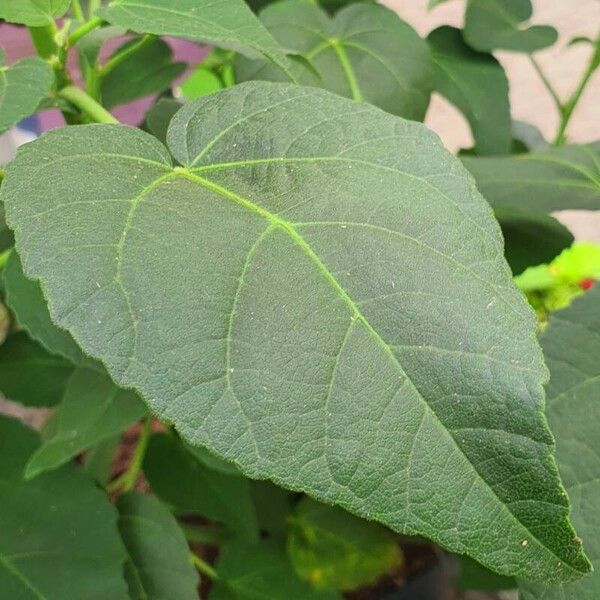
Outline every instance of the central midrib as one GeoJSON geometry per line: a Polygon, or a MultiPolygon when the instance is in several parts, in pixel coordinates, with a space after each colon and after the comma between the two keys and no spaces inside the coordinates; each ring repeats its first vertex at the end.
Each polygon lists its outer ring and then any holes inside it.
{"type": "MultiPolygon", "coordinates": [[[[505,510],[532,540],[537,541],[540,546],[561,561],[564,560],[557,555],[547,546],[512,513],[505,501],[501,499],[472,463],[452,434],[438,415],[425,399],[399,362],[392,349],[382,337],[373,328],[357,306],[326,266],[303,238],[295,229],[293,223],[283,219],[226,188],[214,182],[189,171],[184,167],[174,167],[174,173],[244,207],[267,220],[270,224],[282,229],[290,238],[312,261],[332,287],[345,302],[351,313],[351,318],[356,322],[360,322],[377,343],[391,359],[402,375],[404,375],[429,414],[434,418],[441,428],[449,437],[459,452],[465,459],[480,480],[484,482],[487,487],[505,510]]],[[[580,574],[583,572],[577,570],[569,564],[569,568],[572,572],[580,574]]]]}

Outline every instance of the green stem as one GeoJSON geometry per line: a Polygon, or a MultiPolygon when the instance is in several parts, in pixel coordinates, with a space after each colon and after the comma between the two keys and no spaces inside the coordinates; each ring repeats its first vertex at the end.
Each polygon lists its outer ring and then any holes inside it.
{"type": "Polygon", "coordinates": [[[71,0],[71,4],[73,12],[74,15],[76,19],[80,21],[84,21],[85,19],[81,6],[80,1],[78,0],[71,0]]]}
{"type": "Polygon", "coordinates": [[[107,491],[110,493],[131,491],[134,487],[138,477],[141,471],[143,462],[151,435],[151,431],[153,419],[152,415],[148,415],[144,421],[144,425],[140,434],[136,448],[130,464],[125,472],[107,486],[107,491]]]}
{"type": "Polygon", "coordinates": [[[89,0],[88,3],[88,12],[90,19],[100,7],[101,5],[101,0],[89,0]]]}
{"type": "Polygon", "coordinates": [[[53,21],[52,23],[46,26],[28,28],[29,34],[39,56],[45,59],[48,59],[54,55],[58,49],[55,37],[58,31],[53,21]]]}
{"type": "Polygon", "coordinates": [[[69,85],[58,92],[59,96],[69,101],[94,121],[100,123],[108,123],[115,124],[119,121],[114,117],[103,107],[83,90],[75,86],[69,85]]]}
{"type": "Polygon", "coordinates": [[[145,35],[136,42],[128,46],[120,52],[110,58],[103,66],[100,71],[100,77],[104,77],[130,56],[149,44],[154,40],[154,36],[147,34],[149,35],[145,35]]]}
{"type": "Polygon", "coordinates": [[[364,99],[358,83],[354,69],[342,44],[335,38],[331,38],[330,43],[332,48],[336,54],[341,65],[347,80],[351,93],[353,99],[360,102],[364,99]]]}
{"type": "Polygon", "coordinates": [[[209,579],[214,580],[218,579],[218,574],[214,568],[208,563],[193,553],[190,553],[190,560],[191,562],[201,574],[207,576],[209,579]]]}
{"type": "Polygon", "coordinates": [[[550,94],[557,108],[560,115],[562,115],[563,111],[563,106],[561,101],[557,93],[554,89],[552,85],[539,64],[533,56],[529,55],[530,60],[533,66],[540,78],[546,89],[550,94]]]}
{"type": "Polygon", "coordinates": [[[67,45],[71,47],[76,44],[79,40],[95,29],[101,26],[104,22],[100,17],[94,17],[76,29],[71,34],[68,39],[67,45]]]}
{"type": "Polygon", "coordinates": [[[566,140],[566,130],[575,109],[578,104],[585,89],[592,76],[600,64],[600,45],[596,44],[595,50],[577,87],[569,99],[563,107],[559,129],[554,141],[554,145],[562,145],[566,140]]]}

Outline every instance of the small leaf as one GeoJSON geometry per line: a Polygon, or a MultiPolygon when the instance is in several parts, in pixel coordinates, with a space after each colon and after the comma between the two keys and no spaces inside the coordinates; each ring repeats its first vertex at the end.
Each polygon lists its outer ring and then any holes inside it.
{"type": "Polygon", "coordinates": [[[17,253],[13,251],[8,260],[3,273],[7,304],[15,314],[18,322],[28,333],[33,339],[37,341],[52,354],[56,354],[65,358],[77,365],[94,365],[94,361],[85,356],[70,334],[66,331],[57,327],[52,321],[39,284],[26,278],[23,272],[21,263],[17,253]]]}
{"type": "Polygon", "coordinates": [[[54,19],[63,16],[67,11],[71,0],[3,0],[0,4],[0,19],[4,19],[8,22],[21,24],[29,26],[45,26],[54,21],[54,19]]]}
{"type": "MultiPolygon", "coordinates": [[[[260,13],[261,20],[277,40],[289,50],[304,56],[321,75],[317,77],[313,71],[296,62],[294,70],[300,83],[325,88],[343,96],[369,102],[391,113],[415,120],[422,120],[428,107],[433,74],[430,54],[426,44],[409,25],[400,19],[396,13],[382,6],[368,4],[354,4],[342,10],[332,19],[318,6],[305,0],[287,0],[268,7],[260,13]]],[[[257,80],[284,81],[282,74],[265,61],[252,61],[240,57],[235,62],[237,81],[257,80]]]]}
{"type": "Polygon", "coordinates": [[[505,255],[514,275],[520,274],[527,268],[532,266],[550,262],[573,243],[574,237],[568,229],[551,216],[543,213],[510,208],[499,208],[495,212],[503,233],[505,244],[505,255]]]}
{"type": "MultiPolygon", "coordinates": [[[[153,94],[160,94],[169,88],[173,80],[183,73],[187,64],[179,62],[173,62],[171,48],[159,38],[155,38],[132,54],[127,57],[103,78],[101,89],[103,105],[109,108],[135,100],[153,94]]],[[[117,49],[112,56],[116,55],[128,50],[132,46],[139,42],[139,38],[133,38],[117,49]]]]}
{"type": "Polygon", "coordinates": [[[476,50],[483,51],[489,51],[497,49],[529,53],[548,47],[555,43],[558,38],[558,33],[553,27],[544,25],[533,25],[527,28],[523,28],[522,23],[530,18],[532,14],[532,7],[531,0],[468,0],[465,18],[464,36],[467,43],[476,50]]]}
{"type": "MultiPolygon", "coordinates": [[[[552,456],[553,444],[543,414],[545,367],[535,336],[536,323],[505,262],[500,228],[467,172],[424,126],[315,88],[252,81],[186,104],[169,125],[169,150],[147,133],[120,125],[89,125],[54,131],[25,146],[9,166],[0,192],[29,278],[40,279],[55,323],[68,329],[85,350],[103,361],[117,384],[137,391],[160,418],[174,424],[184,439],[236,464],[248,477],[271,480],[404,533],[424,535],[499,572],[552,581],[575,579],[589,568],[568,519],[567,503],[552,456]]],[[[167,461],[159,473],[167,479],[174,472],[167,461]]]]}
{"type": "Polygon", "coordinates": [[[340,509],[322,504],[305,497],[297,506],[290,520],[291,526],[288,542],[289,555],[298,575],[318,588],[349,590],[371,583],[385,573],[398,567],[402,561],[402,554],[395,536],[389,531],[377,524],[357,518],[340,509]]]}
{"type": "Polygon", "coordinates": [[[197,600],[199,577],[189,559],[189,548],[185,538],[175,519],[153,496],[130,493],[119,497],[116,504],[119,512],[119,529],[129,556],[125,566],[125,576],[128,583],[131,600],[162,600],[166,599],[187,600],[197,600]]]}
{"type": "Polygon", "coordinates": [[[600,210],[600,144],[589,144],[547,148],[536,152],[504,157],[462,157],[463,163],[474,176],[480,191],[493,207],[509,207],[542,212],[550,212],[566,209],[600,210]]]}
{"type": "Polygon", "coordinates": [[[27,336],[26,332],[19,332],[9,336],[0,347],[0,391],[5,397],[29,407],[52,407],[60,401],[68,380],[73,370],[73,365],[62,357],[50,354],[39,344],[27,336]]]}
{"type": "Polygon", "coordinates": [[[96,600],[100,599],[125,600],[129,598],[123,574],[123,565],[126,554],[117,530],[117,512],[97,485],[80,470],[69,466],[42,476],[33,482],[24,482],[21,477],[25,462],[38,445],[38,435],[16,421],[0,416],[0,487],[2,494],[0,505],[0,554],[0,588],[2,597],[10,600],[53,599],[96,600]]]}
{"type": "Polygon", "coordinates": [[[216,566],[219,577],[215,582],[209,600],[254,600],[258,598],[267,598],[271,600],[342,600],[336,592],[316,590],[309,584],[298,578],[283,549],[273,543],[265,542],[251,544],[235,541],[223,545],[216,566]]]}
{"type": "Polygon", "coordinates": [[[547,415],[556,439],[557,459],[572,505],[572,518],[578,529],[584,545],[592,560],[595,570],[592,574],[575,583],[550,587],[521,581],[519,585],[521,600],[597,600],[600,596],[600,440],[598,430],[600,418],[600,288],[595,288],[578,299],[567,309],[553,314],[542,337],[542,344],[551,374],[548,390],[547,415]]]}
{"type": "Polygon", "coordinates": [[[430,46],[435,67],[434,88],[461,111],[470,123],[475,141],[475,150],[478,155],[508,154],[510,149],[511,135],[511,124],[508,91],[508,81],[502,65],[491,55],[474,51],[464,43],[460,30],[447,26],[436,29],[426,38],[430,46]]]}
{"type": "Polygon", "coordinates": [[[35,112],[42,100],[50,90],[54,79],[53,71],[48,63],[37,57],[24,58],[10,67],[4,65],[5,56],[4,52],[0,47],[0,134],[35,112]]]}
{"type": "Polygon", "coordinates": [[[208,69],[199,66],[181,85],[181,90],[186,99],[191,100],[210,94],[223,88],[224,86],[218,76],[208,69]]]}
{"type": "Polygon", "coordinates": [[[51,437],[44,441],[28,462],[25,474],[27,478],[33,478],[42,472],[56,468],[67,462],[87,448],[119,433],[143,417],[146,413],[145,405],[133,392],[118,388],[105,373],[84,367],[75,370],[67,384],[64,396],[55,415],[55,427],[51,437]]]}
{"type": "Polygon", "coordinates": [[[165,502],[183,512],[201,515],[225,524],[238,536],[255,541],[258,535],[256,518],[250,494],[249,482],[244,477],[227,474],[207,467],[191,453],[184,446],[174,435],[158,434],[151,438],[144,462],[144,473],[154,492],[165,502]]]}
{"type": "Polygon", "coordinates": [[[512,128],[513,144],[512,153],[517,153],[530,152],[546,148],[550,145],[538,128],[533,124],[517,120],[513,120],[511,130],[512,128]],[[515,143],[521,144],[518,151],[515,150],[515,143]]]}
{"type": "Polygon", "coordinates": [[[170,122],[177,111],[181,108],[183,104],[176,100],[168,98],[162,98],[146,113],[145,124],[146,129],[159,140],[166,144],[167,131],[170,122]]]}
{"type": "Polygon", "coordinates": [[[252,58],[262,55],[266,56],[285,71],[289,70],[290,64],[284,53],[271,36],[264,28],[243,0],[142,0],[111,0],[106,8],[99,11],[100,16],[109,22],[135,32],[159,35],[169,35],[207,43],[240,52],[252,58]]]}
{"type": "Polygon", "coordinates": [[[122,436],[119,434],[103,440],[94,445],[84,457],[83,466],[86,472],[90,474],[102,487],[106,487],[110,480],[112,475],[113,465],[113,460],[117,449],[122,440],[122,436]]]}

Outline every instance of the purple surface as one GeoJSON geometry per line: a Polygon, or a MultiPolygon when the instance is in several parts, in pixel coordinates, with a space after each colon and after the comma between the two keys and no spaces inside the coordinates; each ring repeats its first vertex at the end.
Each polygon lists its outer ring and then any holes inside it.
{"type": "MultiPolygon", "coordinates": [[[[0,45],[6,50],[7,64],[11,64],[24,57],[36,53],[26,28],[5,24],[0,24],[0,45]]],[[[193,42],[176,38],[167,37],[163,39],[172,47],[174,60],[188,63],[188,65],[193,66],[203,61],[209,52],[209,47],[199,45],[193,42]]],[[[143,119],[145,112],[152,106],[155,97],[148,97],[117,107],[112,111],[116,118],[125,124],[134,125],[139,125],[143,119]]],[[[39,119],[41,131],[64,126],[65,122],[59,110],[46,110],[39,113],[39,119]]],[[[126,40],[128,36],[107,40],[100,54],[100,59],[103,63],[111,53],[126,40]]],[[[77,67],[77,61],[76,50],[72,50],[68,61],[69,71],[75,83],[81,85],[81,76],[77,67]]],[[[180,81],[185,78],[186,72],[176,82],[180,81]]]]}

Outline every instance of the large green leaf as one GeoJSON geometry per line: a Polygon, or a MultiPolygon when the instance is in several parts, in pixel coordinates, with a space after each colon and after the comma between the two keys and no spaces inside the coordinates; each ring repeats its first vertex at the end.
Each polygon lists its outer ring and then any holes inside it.
{"type": "Polygon", "coordinates": [[[216,567],[220,578],[216,580],[209,600],[253,600],[266,597],[270,600],[339,600],[340,596],[335,592],[319,591],[297,577],[283,549],[272,543],[264,542],[252,545],[237,541],[223,545],[216,567]]]}
{"type": "Polygon", "coordinates": [[[528,154],[523,154],[507,157],[463,157],[463,162],[469,171],[474,175],[479,189],[485,198],[495,207],[512,207],[536,211],[549,212],[564,209],[581,209],[600,210],[600,144],[585,145],[551,148],[528,154]]]}
{"type": "Polygon", "coordinates": [[[154,492],[165,502],[183,512],[201,515],[223,523],[239,536],[246,539],[256,540],[258,536],[258,527],[250,493],[249,481],[240,475],[226,474],[207,465],[191,452],[173,435],[161,434],[152,436],[144,462],[144,472],[154,492]]]}
{"type": "Polygon", "coordinates": [[[21,263],[17,253],[13,251],[8,260],[3,273],[7,304],[15,314],[18,322],[30,335],[50,352],[66,358],[76,365],[93,365],[94,361],[85,356],[70,334],[66,331],[57,327],[51,320],[47,305],[38,282],[32,281],[26,278],[23,272],[21,263]]]}
{"type": "Polygon", "coordinates": [[[53,22],[54,19],[65,14],[70,4],[70,0],[3,0],[0,3],[0,18],[12,23],[17,23],[29,26],[43,26],[53,22]]]}
{"type": "MultiPolygon", "coordinates": [[[[432,80],[431,58],[426,44],[411,27],[390,10],[382,6],[355,4],[341,10],[335,18],[331,18],[317,5],[306,0],[287,0],[268,7],[261,14],[261,20],[277,40],[285,47],[308,58],[320,76],[297,62],[295,69],[298,80],[304,84],[323,87],[340,95],[372,103],[391,113],[417,120],[423,119],[429,103],[432,80]]],[[[251,61],[240,56],[236,61],[236,76],[239,81],[260,79],[283,82],[284,75],[267,61],[251,61]]]]}
{"type": "Polygon", "coordinates": [[[33,407],[53,406],[60,401],[68,379],[73,371],[73,365],[63,358],[49,353],[39,344],[30,338],[23,332],[19,332],[8,337],[6,341],[0,346],[0,393],[14,401],[33,407]]]}
{"type": "Polygon", "coordinates": [[[120,432],[144,416],[146,410],[143,403],[134,392],[117,387],[106,374],[90,368],[83,367],[75,370],[67,384],[63,399],[54,416],[52,436],[42,444],[29,460],[26,469],[26,478],[34,477],[40,473],[60,466],[87,448],[120,432]]]}
{"type": "MultiPolygon", "coordinates": [[[[161,93],[168,89],[174,79],[181,75],[186,68],[186,64],[181,62],[173,62],[170,48],[162,39],[156,38],[126,58],[103,78],[101,90],[103,104],[109,108],[153,94],[161,93]]],[[[134,44],[139,43],[139,39],[134,38],[116,50],[114,54],[126,51],[134,44]]]]}
{"type": "Polygon", "coordinates": [[[117,507],[119,514],[119,529],[128,552],[129,557],[125,567],[125,576],[128,582],[131,600],[197,600],[199,577],[189,559],[189,547],[181,530],[172,515],[154,497],[135,493],[129,493],[118,498],[117,507]]]}
{"type": "Polygon", "coordinates": [[[123,566],[126,556],[117,528],[117,512],[93,481],[78,469],[66,467],[27,483],[21,479],[25,463],[38,444],[38,435],[17,422],[0,415],[0,487],[2,500],[0,507],[0,595],[7,600],[64,600],[68,599],[87,600],[109,599],[114,600],[127,600],[129,596],[123,574],[123,566]]]}
{"type": "Polygon", "coordinates": [[[520,583],[522,600],[597,600],[600,596],[600,437],[597,432],[600,421],[600,305],[600,288],[596,288],[573,302],[570,307],[553,315],[542,339],[542,344],[551,373],[548,389],[548,418],[556,439],[557,456],[559,467],[572,502],[572,519],[577,526],[587,552],[594,564],[595,572],[582,580],[571,584],[549,587],[524,582],[520,583]]]}
{"type": "Polygon", "coordinates": [[[37,57],[31,57],[23,59],[9,67],[4,65],[5,57],[4,51],[0,47],[0,133],[5,131],[23,119],[35,112],[39,104],[49,91],[54,78],[52,69],[48,63],[37,57]]]}
{"type": "Polygon", "coordinates": [[[53,320],[69,331],[88,353],[103,360],[117,384],[137,389],[159,417],[174,424],[185,439],[236,463],[250,478],[268,478],[403,532],[424,535],[501,572],[554,581],[578,577],[589,568],[567,519],[567,503],[552,456],[552,440],[543,415],[543,387],[547,374],[535,335],[534,315],[511,280],[497,223],[463,167],[424,126],[315,88],[253,82],[202,98],[183,107],[170,123],[169,146],[180,167],[173,167],[168,150],[149,134],[120,125],[88,125],[51,132],[20,150],[0,190],[28,277],[42,280],[53,320]]]}
{"type": "Polygon", "coordinates": [[[319,588],[328,589],[350,590],[371,583],[379,577],[399,566],[402,560],[402,554],[396,537],[389,531],[377,524],[356,517],[338,508],[319,503],[305,497],[298,504],[290,520],[291,526],[288,541],[288,549],[291,560],[301,578],[309,581],[319,588]]]}
{"type": "Polygon", "coordinates": [[[434,88],[462,112],[470,123],[475,141],[475,148],[477,155],[509,154],[511,142],[511,121],[507,78],[502,66],[492,55],[474,51],[464,43],[460,30],[445,25],[430,33],[427,39],[430,46],[435,67],[434,88]]]}
{"type": "Polygon", "coordinates": [[[531,0],[468,0],[466,9],[464,35],[467,43],[472,47],[480,51],[487,51],[498,49],[530,53],[554,44],[558,38],[558,33],[553,27],[545,25],[533,25],[524,29],[522,23],[530,18],[532,14],[532,7],[531,0]]]}
{"type": "Polygon", "coordinates": [[[283,51],[246,4],[243,0],[111,0],[106,8],[99,11],[100,15],[111,23],[139,33],[147,33],[159,35],[170,35],[208,43],[221,47],[238,51],[252,58],[264,55],[278,65],[285,71],[289,70],[290,63],[283,51]]]}
{"type": "MultiPolygon", "coordinates": [[[[317,0],[319,1],[314,3],[317,4],[325,9],[330,13],[334,13],[338,10],[346,5],[359,2],[373,3],[377,0],[317,0]]],[[[280,1],[281,0],[246,0],[248,5],[254,10],[259,10],[270,4],[280,1]]]]}

